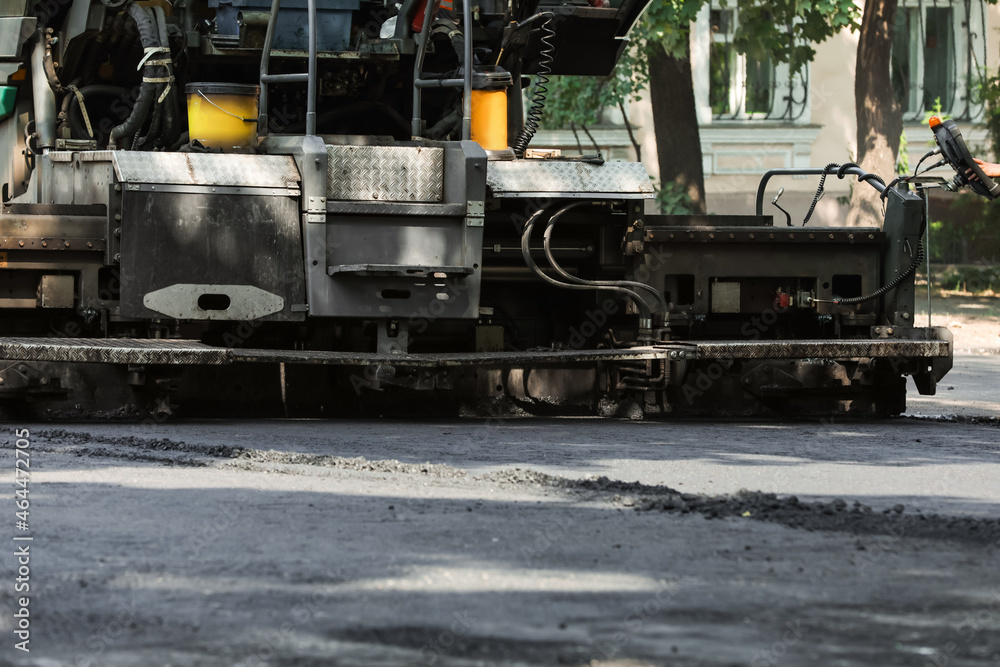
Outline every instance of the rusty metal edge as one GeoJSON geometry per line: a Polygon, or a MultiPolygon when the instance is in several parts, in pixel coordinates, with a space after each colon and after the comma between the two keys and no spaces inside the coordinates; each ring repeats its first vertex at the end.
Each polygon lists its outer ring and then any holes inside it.
{"type": "Polygon", "coordinates": [[[806,358],[848,359],[867,358],[926,358],[951,356],[951,342],[946,340],[865,339],[860,340],[758,341],[710,341],[697,343],[698,357],[704,359],[740,359],[744,360],[806,358]]]}

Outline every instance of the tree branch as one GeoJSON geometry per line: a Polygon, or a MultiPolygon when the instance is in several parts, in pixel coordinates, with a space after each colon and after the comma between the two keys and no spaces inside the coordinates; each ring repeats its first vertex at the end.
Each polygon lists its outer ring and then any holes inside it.
{"type": "Polygon", "coordinates": [[[584,151],[580,139],[579,135],[577,131],[575,122],[570,122],[570,128],[573,133],[577,146],[578,151],[580,155],[584,155],[584,151]]]}
{"type": "Polygon", "coordinates": [[[618,105],[621,112],[626,129],[630,140],[636,153],[636,159],[638,162],[642,162],[641,147],[637,141],[633,131],[633,129],[627,115],[625,107],[623,103],[619,101],[618,105]]]}
{"type": "Polygon", "coordinates": [[[590,140],[596,151],[598,156],[601,156],[601,151],[599,146],[594,138],[589,131],[586,124],[581,124],[581,127],[586,134],[590,140]]]}

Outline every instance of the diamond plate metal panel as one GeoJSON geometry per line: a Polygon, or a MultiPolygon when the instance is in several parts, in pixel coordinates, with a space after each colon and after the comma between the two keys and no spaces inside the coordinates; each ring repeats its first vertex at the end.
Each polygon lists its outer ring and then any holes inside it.
{"type": "Polygon", "coordinates": [[[161,153],[131,151],[116,151],[113,158],[116,173],[120,181],[128,183],[140,183],[244,187],[297,188],[300,180],[293,158],[289,156],[234,154],[161,153]]]}
{"type": "Polygon", "coordinates": [[[642,163],[618,162],[608,162],[601,165],[596,165],[579,162],[530,160],[494,161],[489,163],[487,173],[487,184],[496,197],[521,193],[586,194],[614,194],[653,197],[654,191],[649,177],[642,163]]]}
{"type": "Polygon", "coordinates": [[[439,202],[443,200],[444,149],[431,147],[373,146],[332,146],[326,146],[329,160],[327,186],[328,200],[406,202],[439,202]]]}
{"type": "Polygon", "coordinates": [[[229,349],[209,347],[197,341],[183,340],[78,339],[70,338],[48,339],[30,338],[0,338],[0,359],[24,361],[73,362],[86,363],[219,365],[230,364],[229,349]]]}

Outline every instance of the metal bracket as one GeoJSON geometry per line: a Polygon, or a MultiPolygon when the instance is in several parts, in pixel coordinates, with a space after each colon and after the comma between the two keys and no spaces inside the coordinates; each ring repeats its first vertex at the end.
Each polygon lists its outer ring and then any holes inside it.
{"type": "Polygon", "coordinates": [[[49,377],[44,375],[32,366],[24,363],[10,365],[0,371],[0,399],[28,399],[32,397],[42,397],[51,398],[64,397],[69,391],[61,386],[61,381],[59,377],[49,377]]]}
{"type": "Polygon", "coordinates": [[[466,223],[468,227],[483,227],[485,218],[485,201],[471,200],[467,201],[466,218],[466,223]]]}
{"type": "Polygon", "coordinates": [[[305,219],[306,223],[326,223],[327,219],[327,198],[322,196],[310,196],[306,198],[305,219]]]}

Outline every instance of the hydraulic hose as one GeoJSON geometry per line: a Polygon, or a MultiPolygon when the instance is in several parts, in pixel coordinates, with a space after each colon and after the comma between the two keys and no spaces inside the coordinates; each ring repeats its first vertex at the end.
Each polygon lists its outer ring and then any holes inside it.
{"type": "Polygon", "coordinates": [[[160,46],[165,48],[164,66],[168,80],[166,84],[168,88],[166,96],[162,103],[163,108],[162,129],[158,136],[151,134],[154,140],[159,138],[164,146],[168,146],[176,139],[177,131],[177,119],[179,114],[178,101],[178,90],[173,81],[174,77],[173,64],[169,47],[169,38],[165,13],[162,7],[154,5],[153,10],[157,25],[160,46]]]}
{"type": "MultiPolygon", "coordinates": [[[[112,144],[125,137],[131,136],[138,132],[146,120],[150,109],[156,98],[156,84],[149,80],[159,78],[165,68],[149,64],[148,59],[143,68],[143,79],[138,97],[128,118],[112,130],[110,140],[112,144]]],[[[157,29],[151,16],[146,9],[138,5],[131,0],[128,4],[128,13],[136,23],[144,51],[160,47],[157,29]]]]}
{"type": "Polygon", "coordinates": [[[54,93],[59,94],[63,93],[64,89],[55,71],[54,63],[52,53],[52,28],[47,28],[40,34],[44,44],[43,68],[47,80],[54,93]]]}
{"type": "Polygon", "coordinates": [[[522,255],[526,264],[532,271],[546,282],[560,288],[581,291],[593,291],[601,289],[606,289],[624,294],[632,299],[640,310],[639,339],[647,342],[651,340],[652,316],[648,305],[638,293],[622,287],[599,287],[561,282],[544,273],[531,256],[530,247],[530,239],[534,224],[544,213],[546,209],[538,209],[526,222],[522,233],[521,242],[522,255]]]}
{"type": "MultiPolygon", "coordinates": [[[[79,109],[79,100],[74,93],[67,96],[68,101],[66,110],[68,123],[74,138],[89,138],[88,132],[79,109]]],[[[123,99],[127,97],[129,91],[125,88],[111,85],[96,84],[88,86],[79,89],[80,94],[86,99],[92,96],[108,96],[123,99]]]]}
{"type": "Polygon", "coordinates": [[[514,142],[512,147],[517,157],[522,157],[530,142],[539,128],[542,115],[547,97],[548,90],[546,85],[549,81],[548,76],[551,72],[554,58],[554,39],[556,34],[552,26],[555,15],[551,12],[542,12],[527,19],[521,23],[529,23],[541,18],[545,19],[541,29],[543,33],[538,62],[538,68],[531,106],[528,110],[523,128],[514,142]]]}
{"type": "Polygon", "coordinates": [[[545,229],[543,239],[544,252],[552,267],[560,276],[572,283],[597,287],[618,287],[633,290],[645,290],[653,294],[661,311],[665,314],[670,309],[665,298],[655,287],[636,281],[594,281],[582,279],[568,273],[559,265],[551,251],[551,237],[558,218],[572,209],[587,205],[587,202],[577,202],[566,206],[551,216],[545,229]]]}
{"type": "MultiPolygon", "coordinates": [[[[154,144],[156,137],[160,135],[163,122],[163,105],[157,104],[153,106],[148,131],[145,136],[140,137],[134,142],[133,149],[139,148],[146,150],[150,150],[154,148],[154,144]]],[[[162,84],[157,84],[157,96],[159,97],[162,93],[162,84]]]]}
{"type": "Polygon", "coordinates": [[[78,78],[71,82],[60,104],[60,109],[57,115],[57,133],[61,132],[68,124],[68,117],[69,107],[72,99],[76,97],[74,91],[81,80],[78,78]]]}

